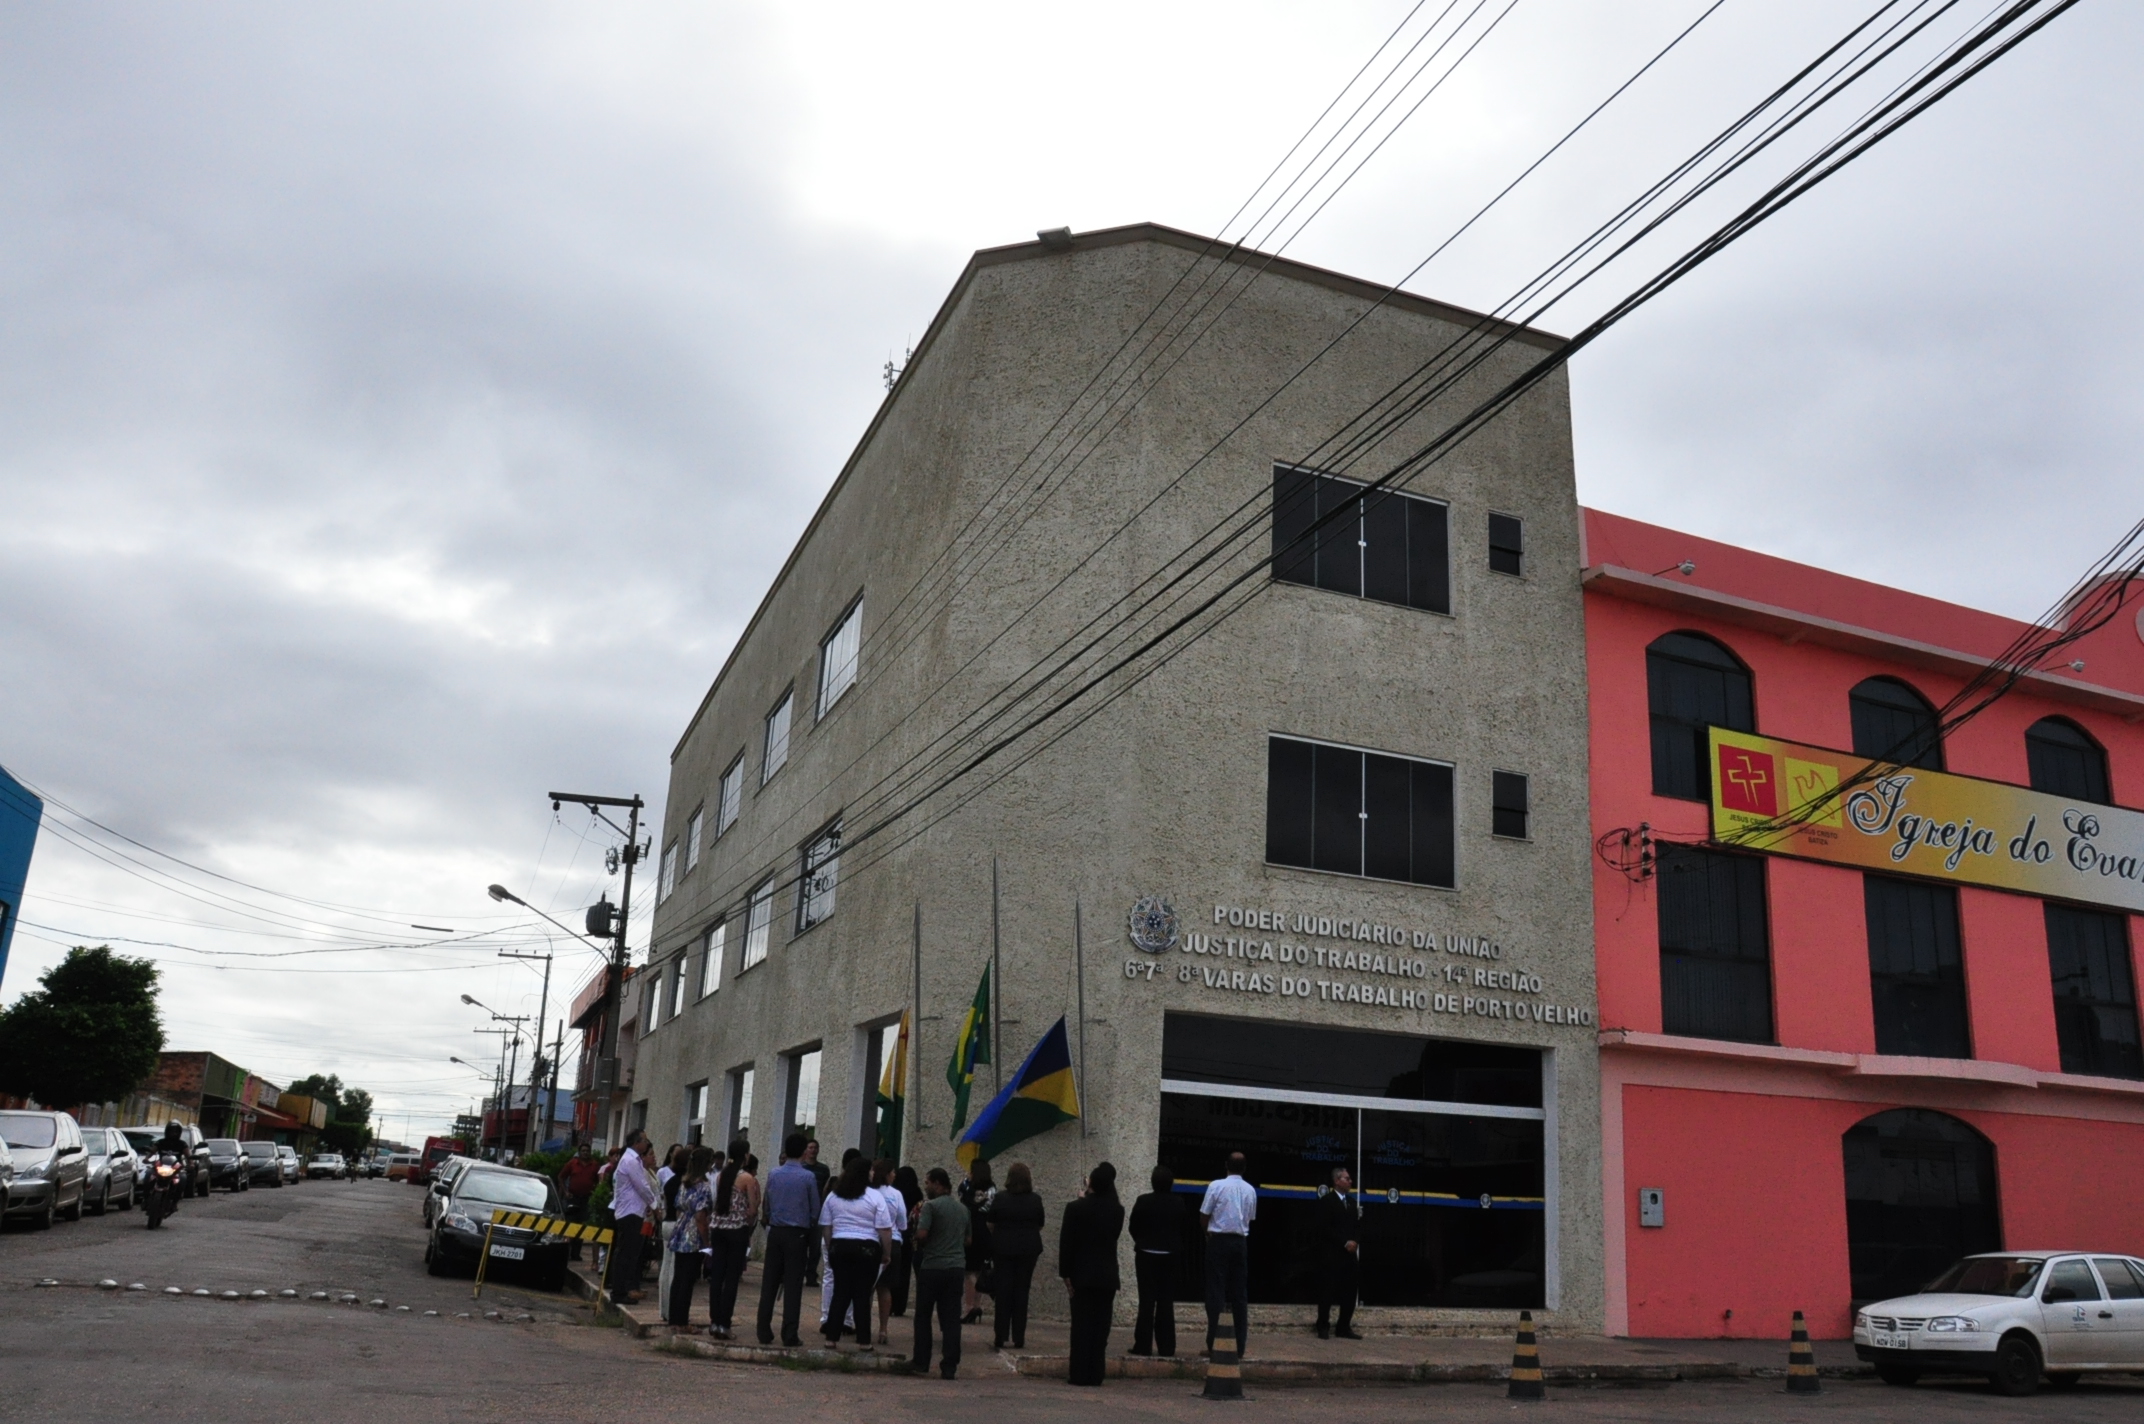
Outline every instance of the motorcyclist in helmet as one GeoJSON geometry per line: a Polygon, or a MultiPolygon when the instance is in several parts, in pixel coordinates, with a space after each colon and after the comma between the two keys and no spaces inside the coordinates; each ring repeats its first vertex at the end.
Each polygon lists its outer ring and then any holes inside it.
{"type": "MultiPolygon", "coordinates": [[[[190,1195],[192,1167],[187,1148],[182,1124],[172,1121],[167,1124],[163,1136],[147,1156],[151,1158],[166,1152],[173,1154],[180,1162],[180,1197],[190,1195]]],[[[170,1209],[176,1211],[176,1198],[170,1209]]]]}

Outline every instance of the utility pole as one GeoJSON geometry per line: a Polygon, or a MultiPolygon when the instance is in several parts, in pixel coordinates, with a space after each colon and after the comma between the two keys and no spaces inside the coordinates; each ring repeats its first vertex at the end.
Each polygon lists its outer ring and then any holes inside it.
{"type": "MultiPolygon", "coordinates": [[[[598,818],[624,834],[626,841],[621,858],[625,873],[614,923],[604,925],[614,937],[612,961],[605,991],[603,1041],[595,1078],[608,1139],[608,1113],[618,1078],[617,1046],[623,984],[629,961],[627,941],[633,871],[642,854],[638,833],[639,816],[645,802],[637,795],[627,798],[556,792],[550,793],[555,812],[565,802],[582,805],[598,818]],[[603,813],[602,807],[626,808],[629,814],[628,827],[620,828],[603,813]]],[[[599,934],[593,907],[588,927],[591,934],[599,934]]],[[[598,903],[607,912],[609,906],[598,903]]]]}
{"type": "Polygon", "coordinates": [[[541,1024],[548,1011],[548,993],[553,956],[549,951],[539,955],[501,949],[498,953],[500,957],[528,960],[541,960],[544,966],[543,985],[540,997],[539,1014],[536,1019],[536,1051],[532,1056],[532,1072],[529,1086],[530,1100],[529,1115],[525,1123],[523,1154],[534,1149],[537,1142],[534,1114],[536,1097],[542,1086],[544,1060],[541,1024]]]}

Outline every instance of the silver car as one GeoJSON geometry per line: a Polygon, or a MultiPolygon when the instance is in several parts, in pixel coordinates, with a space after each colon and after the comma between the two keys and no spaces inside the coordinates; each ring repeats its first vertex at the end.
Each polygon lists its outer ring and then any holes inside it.
{"type": "Polygon", "coordinates": [[[302,1163],[292,1147],[280,1144],[277,1147],[277,1155],[282,1168],[284,1182],[295,1183],[304,1180],[305,1175],[302,1163]]]}
{"type": "Polygon", "coordinates": [[[141,1166],[140,1159],[126,1136],[116,1128],[86,1127],[81,1129],[88,1161],[88,1174],[85,1189],[85,1199],[96,1214],[102,1215],[115,1206],[123,1210],[132,1210],[136,1203],[141,1166]]]}
{"type": "Polygon", "coordinates": [[[87,1155],[80,1129],[70,1114],[62,1112],[11,1110],[0,1112],[0,1140],[5,1142],[15,1163],[15,1178],[8,1191],[6,1215],[29,1220],[41,1229],[49,1227],[55,1215],[63,1213],[71,1220],[80,1220],[86,1196],[87,1155]]]}

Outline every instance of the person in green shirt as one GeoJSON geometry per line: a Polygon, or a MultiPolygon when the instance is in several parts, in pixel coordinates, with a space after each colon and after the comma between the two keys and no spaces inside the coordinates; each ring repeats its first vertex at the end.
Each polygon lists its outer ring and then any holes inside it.
{"type": "Polygon", "coordinates": [[[928,1374],[933,1350],[933,1312],[944,1338],[940,1372],[945,1380],[955,1378],[961,1354],[961,1318],[966,1250],[972,1229],[969,1212],[954,1196],[950,1175],[940,1166],[929,1170],[924,1182],[925,1200],[917,1206],[913,1234],[916,1256],[915,1344],[908,1370],[917,1374],[928,1374]]]}

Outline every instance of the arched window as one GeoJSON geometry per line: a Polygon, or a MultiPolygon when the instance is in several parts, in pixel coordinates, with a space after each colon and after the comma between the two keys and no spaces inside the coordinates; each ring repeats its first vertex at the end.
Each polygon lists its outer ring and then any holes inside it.
{"type": "Polygon", "coordinates": [[[2062,717],[2047,717],[2033,724],[2025,733],[2030,781],[2032,789],[2068,798],[2102,804],[2112,804],[2105,753],[2098,743],[2076,724],[2062,717]]]}
{"type": "Polygon", "coordinates": [[[1964,1255],[2002,1250],[1994,1145],[1970,1126],[1946,1114],[1920,1109],[1897,1109],[1866,1118],[1842,1134],[1851,1297],[1855,1303],[1913,1294],[1964,1255]]]}
{"type": "Polygon", "coordinates": [[[1943,769],[1942,746],[1935,709],[1909,685],[1889,677],[1871,677],[1853,688],[1849,697],[1854,753],[1860,757],[1939,771],[1943,769]]]}
{"type": "Polygon", "coordinates": [[[1646,649],[1654,794],[1703,801],[1711,798],[1707,727],[1715,726],[1742,731],[1755,731],[1750,673],[1732,653],[1714,639],[1692,632],[1672,632],[1657,639],[1646,649]]]}

